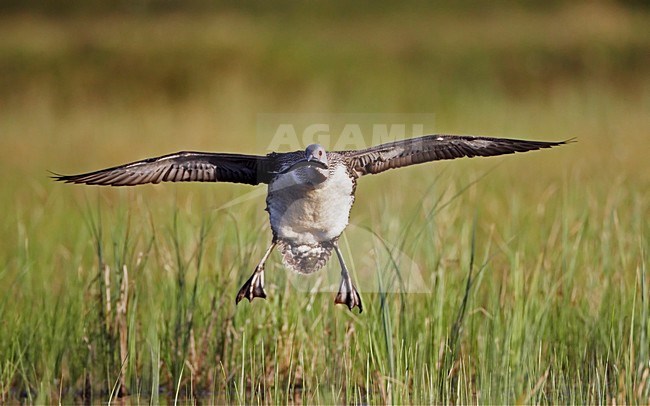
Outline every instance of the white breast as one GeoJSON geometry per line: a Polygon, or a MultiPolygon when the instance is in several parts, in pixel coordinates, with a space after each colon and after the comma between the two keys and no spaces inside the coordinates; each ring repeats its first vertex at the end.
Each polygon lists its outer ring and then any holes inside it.
{"type": "Polygon", "coordinates": [[[267,200],[271,226],[275,234],[281,239],[290,241],[296,244],[313,244],[331,240],[339,236],[348,224],[349,214],[354,200],[353,191],[353,182],[343,165],[339,165],[329,176],[326,181],[316,185],[308,185],[301,182],[296,176],[295,172],[290,172],[281,176],[269,185],[269,194],[267,200]]]}

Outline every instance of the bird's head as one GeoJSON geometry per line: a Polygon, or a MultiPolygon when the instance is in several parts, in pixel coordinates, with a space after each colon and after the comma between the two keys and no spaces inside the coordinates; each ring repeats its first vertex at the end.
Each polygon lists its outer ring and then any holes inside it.
{"type": "Polygon", "coordinates": [[[327,155],[324,148],[318,144],[311,144],[305,149],[304,158],[298,160],[289,166],[276,173],[282,175],[290,173],[301,183],[316,185],[321,183],[327,179],[329,175],[329,167],[327,155]]]}
{"type": "Polygon", "coordinates": [[[279,173],[287,173],[291,172],[294,177],[300,183],[315,185],[322,183],[329,177],[329,168],[327,156],[324,148],[318,144],[310,144],[305,150],[304,157],[291,165],[291,166],[279,173]]]}
{"type": "Polygon", "coordinates": [[[319,162],[323,164],[325,170],[328,166],[327,154],[324,148],[319,144],[311,144],[306,148],[305,153],[305,159],[309,162],[319,162]]]}

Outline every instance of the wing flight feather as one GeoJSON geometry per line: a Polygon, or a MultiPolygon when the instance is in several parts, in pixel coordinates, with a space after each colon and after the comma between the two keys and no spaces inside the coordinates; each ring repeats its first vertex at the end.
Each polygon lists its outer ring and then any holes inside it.
{"type": "Polygon", "coordinates": [[[493,156],[548,148],[572,142],[573,139],[564,141],[552,142],[472,136],[444,135],[429,135],[420,137],[388,143],[360,150],[338,152],[344,155],[349,164],[358,176],[381,173],[387,170],[438,160],[446,160],[464,157],[493,156]]]}
{"type": "Polygon", "coordinates": [[[229,182],[255,185],[261,183],[268,183],[274,169],[274,160],[270,156],[197,152],[186,151],[133,162],[128,164],[77,175],[53,175],[54,179],[62,182],[94,185],[131,186],[151,183],[156,184],[162,182],[229,182]]]}

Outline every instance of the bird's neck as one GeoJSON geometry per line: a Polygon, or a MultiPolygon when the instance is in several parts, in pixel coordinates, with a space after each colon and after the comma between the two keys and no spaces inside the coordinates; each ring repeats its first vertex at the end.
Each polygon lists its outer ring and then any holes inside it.
{"type": "Polygon", "coordinates": [[[304,167],[296,170],[292,173],[296,183],[316,187],[321,184],[325,182],[328,178],[329,171],[314,167],[304,167]]]}

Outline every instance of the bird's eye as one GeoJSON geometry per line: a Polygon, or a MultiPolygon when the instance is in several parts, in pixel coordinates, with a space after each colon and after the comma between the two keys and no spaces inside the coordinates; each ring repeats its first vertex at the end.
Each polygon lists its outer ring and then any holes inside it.
{"type": "Polygon", "coordinates": [[[324,152],[320,151],[318,153],[319,157],[322,157],[323,153],[324,152]]]}

